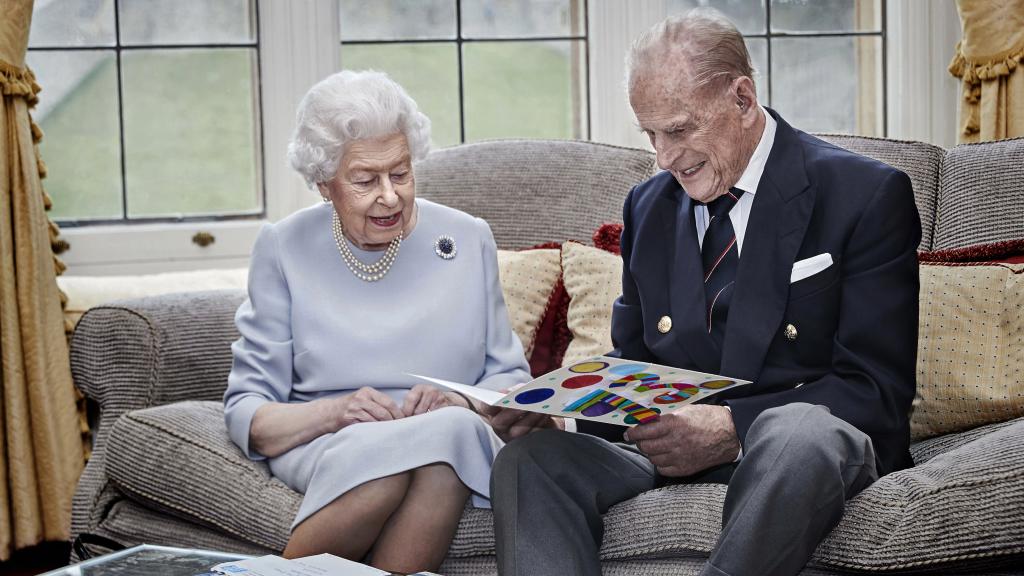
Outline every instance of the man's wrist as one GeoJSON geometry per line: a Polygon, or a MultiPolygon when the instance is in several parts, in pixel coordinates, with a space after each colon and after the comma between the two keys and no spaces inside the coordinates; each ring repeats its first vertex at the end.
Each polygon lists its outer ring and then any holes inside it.
{"type": "MultiPolygon", "coordinates": [[[[732,425],[733,435],[735,436],[738,449],[737,455],[735,457],[732,461],[732,463],[738,463],[742,459],[743,453],[742,443],[739,441],[738,436],[735,432],[735,424],[733,421],[732,425]]],[[[722,405],[728,412],[729,418],[732,422],[732,414],[731,407],[727,405],[722,405]]]]}

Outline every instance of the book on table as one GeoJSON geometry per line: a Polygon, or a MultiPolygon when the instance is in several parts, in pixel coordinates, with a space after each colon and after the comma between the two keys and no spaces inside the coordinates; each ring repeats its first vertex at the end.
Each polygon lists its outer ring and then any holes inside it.
{"type": "Polygon", "coordinates": [[[411,375],[475,399],[488,405],[629,426],[655,421],[663,413],[670,413],[690,404],[703,401],[722,391],[751,383],[750,381],[656,364],[602,356],[597,356],[555,370],[505,392],[500,392],[417,374],[411,375]]]}

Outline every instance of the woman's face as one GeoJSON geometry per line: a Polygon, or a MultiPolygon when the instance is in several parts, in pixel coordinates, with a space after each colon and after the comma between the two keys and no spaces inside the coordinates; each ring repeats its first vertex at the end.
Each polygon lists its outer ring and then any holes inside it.
{"type": "Polygon", "coordinates": [[[345,147],[336,175],[332,180],[320,184],[321,193],[329,197],[339,216],[345,236],[363,250],[381,250],[401,232],[409,234],[415,224],[415,186],[408,142],[404,134],[397,133],[377,138],[354,140],[345,147]]]}

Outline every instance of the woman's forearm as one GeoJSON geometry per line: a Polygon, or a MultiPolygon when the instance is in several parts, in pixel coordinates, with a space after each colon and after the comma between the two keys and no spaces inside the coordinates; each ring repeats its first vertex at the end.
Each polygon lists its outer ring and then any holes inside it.
{"type": "Polygon", "coordinates": [[[266,457],[276,457],[295,447],[308,442],[324,434],[337,431],[339,427],[334,418],[335,411],[329,409],[328,403],[337,399],[322,399],[309,402],[295,403],[284,403],[274,402],[265,404],[255,411],[250,426],[250,445],[253,450],[266,457]]]}

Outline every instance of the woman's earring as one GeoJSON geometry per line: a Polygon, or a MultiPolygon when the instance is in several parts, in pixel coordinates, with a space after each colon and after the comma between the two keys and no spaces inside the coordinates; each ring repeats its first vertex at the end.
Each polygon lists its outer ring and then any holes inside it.
{"type": "Polygon", "coordinates": [[[323,203],[328,204],[332,203],[331,202],[331,199],[327,196],[321,195],[323,203]]]}

